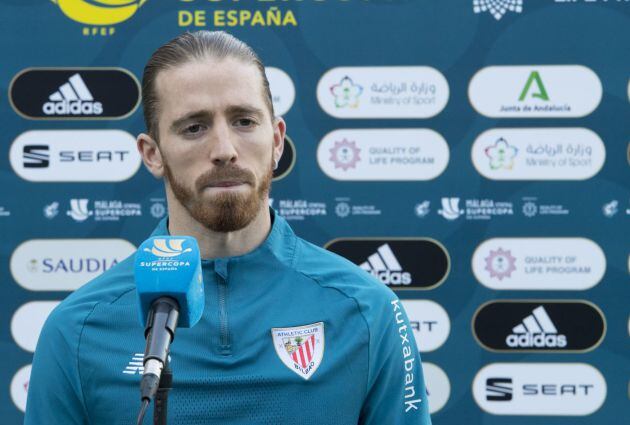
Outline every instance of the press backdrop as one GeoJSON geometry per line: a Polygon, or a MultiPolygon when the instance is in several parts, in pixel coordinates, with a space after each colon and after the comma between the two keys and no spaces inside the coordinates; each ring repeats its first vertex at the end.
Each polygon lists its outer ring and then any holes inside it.
{"type": "Polygon", "coordinates": [[[630,372],[629,327],[629,161],[630,2],[626,0],[281,0],[252,1],[156,0],[123,2],[87,0],[1,0],[1,82],[5,94],[0,102],[2,128],[0,164],[0,353],[0,422],[14,425],[22,422],[32,354],[45,315],[68,293],[135,250],[165,213],[164,188],[142,168],[134,147],[134,136],[144,130],[137,83],[151,51],[184,30],[227,30],[251,45],[266,63],[276,110],[288,123],[287,149],[273,184],[272,205],[306,239],[346,256],[393,288],[404,301],[420,344],[434,424],[543,425],[621,424],[627,415],[630,372]]]}

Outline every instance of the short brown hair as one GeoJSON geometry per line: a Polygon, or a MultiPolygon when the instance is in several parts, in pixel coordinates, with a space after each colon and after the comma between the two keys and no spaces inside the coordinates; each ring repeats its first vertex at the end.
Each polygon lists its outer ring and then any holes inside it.
{"type": "Polygon", "coordinates": [[[156,77],[160,71],[181,65],[196,59],[213,58],[219,59],[234,58],[256,65],[262,78],[265,101],[273,119],[274,113],[271,94],[263,63],[250,46],[226,32],[201,30],[194,32],[186,32],[176,37],[160,47],[153,53],[144,69],[142,83],[142,100],[145,124],[149,135],[157,140],[158,136],[158,108],[159,104],[155,86],[156,77]]]}

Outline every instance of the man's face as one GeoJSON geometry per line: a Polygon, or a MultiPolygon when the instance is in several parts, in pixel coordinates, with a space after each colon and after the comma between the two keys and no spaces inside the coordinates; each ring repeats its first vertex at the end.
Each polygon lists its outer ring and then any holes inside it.
{"type": "Polygon", "coordinates": [[[162,159],[167,188],[196,221],[213,231],[229,232],[245,228],[266,205],[272,177],[274,157],[280,159],[284,135],[284,122],[274,121],[265,102],[262,80],[257,67],[232,58],[220,60],[212,59],[197,60],[160,72],[156,79],[156,90],[159,101],[159,149],[162,159]]]}

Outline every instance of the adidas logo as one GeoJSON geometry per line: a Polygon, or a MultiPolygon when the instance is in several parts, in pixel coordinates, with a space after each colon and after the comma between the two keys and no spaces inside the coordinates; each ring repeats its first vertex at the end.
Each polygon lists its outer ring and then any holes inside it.
{"type": "Polygon", "coordinates": [[[103,107],[101,102],[96,102],[80,75],[76,73],[69,78],[67,82],[60,86],[59,89],[49,96],[49,101],[43,104],[43,112],[47,115],[101,115],[103,112],[103,107]]]}
{"type": "Polygon", "coordinates": [[[378,248],[376,253],[369,256],[367,261],[361,264],[360,267],[364,270],[370,273],[376,277],[383,283],[387,285],[407,285],[411,284],[411,274],[407,272],[404,272],[393,252],[388,244],[384,244],[378,248]]]}
{"type": "Polygon", "coordinates": [[[144,353],[135,353],[132,357],[127,366],[122,372],[123,374],[136,375],[134,374],[142,375],[144,372],[143,362],[144,358],[144,353]]]}
{"type": "Polygon", "coordinates": [[[513,328],[513,334],[508,335],[506,339],[506,343],[509,347],[516,348],[564,348],[567,344],[567,340],[566,335],[559,334],[555,326],[543,306],[540,306],[533,310],[532,314],[523,319],[522,323],[513,328]]]}

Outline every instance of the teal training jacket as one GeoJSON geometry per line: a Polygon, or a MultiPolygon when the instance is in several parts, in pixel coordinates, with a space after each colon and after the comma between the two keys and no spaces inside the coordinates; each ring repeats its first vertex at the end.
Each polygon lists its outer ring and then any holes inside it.
{"type": "MultiPolygon", "coordinates": [[[[179,328],[171,348],[171,363],[174,379],[168,405],[168,423],[177,425],[234,424],[393,425],[402,424],[431,425],[420,358],[409,323],[401,303],[392,291],[369,274],[343,258],[297,237],[285,220],[272,211],[272,228],[266,240],[255,250],[242,256],[202,260],[206,299],[203,317],[194,328],[179,328]]],[[[135,424],[140,405],[139,389],[145,340],[139,320],[133,273],[134,260],[131,256],[70,295],[51,313],[42,330],[34,357],[29,387],[25,425],[135,424]]],[[[167,222],[164,218],[151,236],[168,235],[167,222]]],[[[152,404],[143,423],[152,423],[152,404]]]]}

